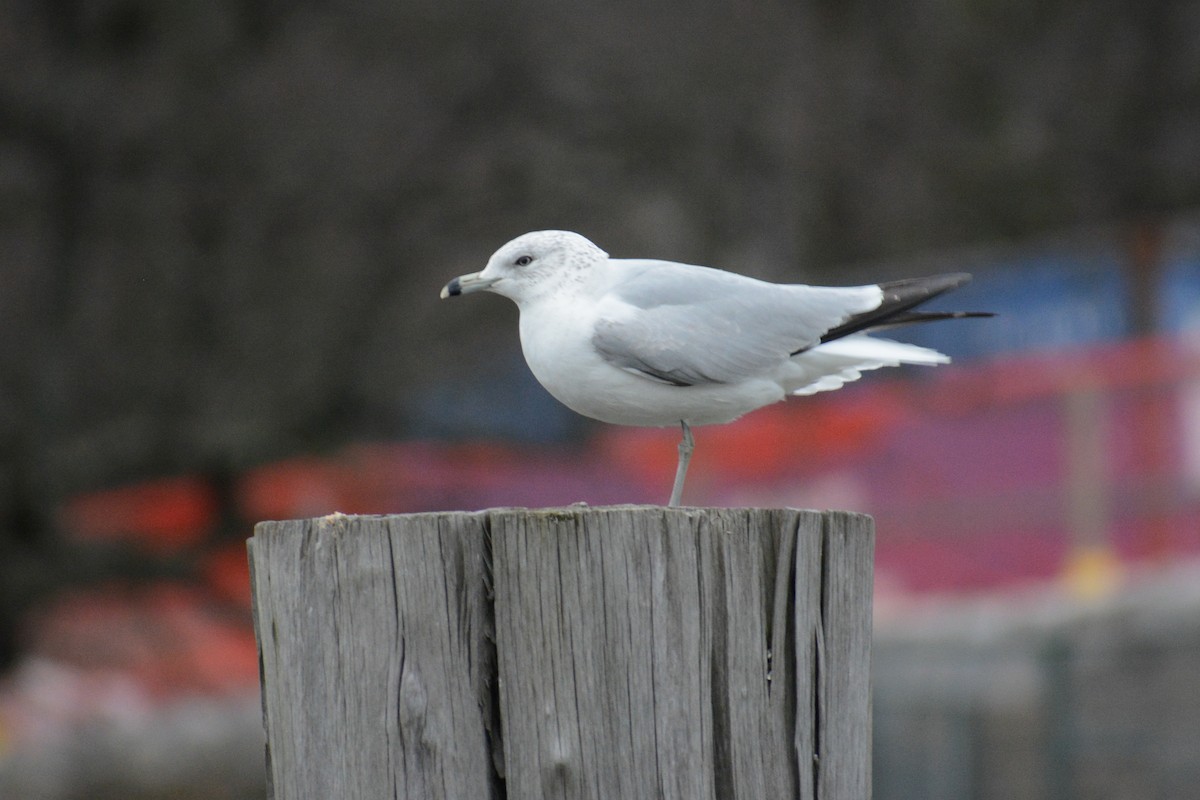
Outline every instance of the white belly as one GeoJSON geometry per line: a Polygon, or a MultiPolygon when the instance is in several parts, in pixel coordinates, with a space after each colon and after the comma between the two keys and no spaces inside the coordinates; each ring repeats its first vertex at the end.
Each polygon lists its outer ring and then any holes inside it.
{"type": "Polygon", "coordinates": [[[535,377],[554,397],[577,413],[609,423],[639,426],[670,426],[686,420],[690,425],[726,423],[756,408],[784,399],[785,394],[778,382],[768,378],[747,380],[739,383],[681,387],[664,383],[615,367],[603,359],[591,344],[593,319],[585,314],[561,315],[543,306],[533,313],[523,309],[520,320],[520,335],[524,356],[535,377]]]}

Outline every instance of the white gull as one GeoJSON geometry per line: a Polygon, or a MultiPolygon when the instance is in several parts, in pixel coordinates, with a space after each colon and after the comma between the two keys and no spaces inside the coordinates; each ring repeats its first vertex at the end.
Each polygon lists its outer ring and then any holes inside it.
{"type": "Polygon", "coordinates": [[[991,316],[976,312],[914,312],[917,305],[967,282],[971,276],[959,273],[855,287],[827,287],[775,284],[712,268],[650,259],[615,259],[578,233],[542,230],[520,236],[496,250],[482,271],[454,278],[441,291],[442,298],[486,290],[512,299],[518,305],[520,338],[525,359],[536,378],[555,398],[580,414],[609,423],[640,426],[682,425],[678,468],[669,504],[678,506],[694,442],[690,426],[731,422],[747,412],[786,398],[839,388],[868,370],[903,364],[932,365],[947,363],[950,358],[932,349],[865,335],[868,330],[948,318],[991,316]]]}

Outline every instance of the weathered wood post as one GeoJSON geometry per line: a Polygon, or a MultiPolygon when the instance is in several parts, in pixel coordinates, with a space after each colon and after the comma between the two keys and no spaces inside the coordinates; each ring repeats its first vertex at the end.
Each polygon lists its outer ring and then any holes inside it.
{"type": "Polygon", "coordinates": [[[581,506],[547,510],[501,509],[480,512],[325,518],[260,524],[249,544],[261,662],[271,796],[276,800],[342,798],[621,798],[867,800],[870,796],[870,650],[873,523],[859,514],[791,510],[581,506]]]}

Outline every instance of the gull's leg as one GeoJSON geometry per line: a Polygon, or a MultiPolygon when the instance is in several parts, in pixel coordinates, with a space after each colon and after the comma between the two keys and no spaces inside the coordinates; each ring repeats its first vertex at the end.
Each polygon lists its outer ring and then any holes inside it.
{"type": "Polygon", "coordinates": [[[668,506],[676,506],[680,504],[682,492],[689,463],[694,447],[694,440],[689,426],[686,422],[681,420],[681,424],[683,437],[678,446],[678,464],[674,484],[668,506]]]}

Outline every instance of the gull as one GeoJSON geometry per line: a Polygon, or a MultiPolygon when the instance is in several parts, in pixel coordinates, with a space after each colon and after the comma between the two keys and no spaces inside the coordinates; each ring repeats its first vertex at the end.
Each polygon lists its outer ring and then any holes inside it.
{"type": "Polygon", "coordinates": [[[831,287],[771,283],[715,268],[651,259],[615,259],[579,233],[549,230],[526,233],[496,250],[483,270],[452,279],[441,291],[441,299],[485,290],[509,298],[518,305],[520,339],[524,357],[534,376],[556,399],[579,414],[608,423],[637,426],[682,426],[676,474],[668,505],[679,505],[694,444],[692,426],[728,423],[753,410],[789,397],[837,389],[869,370],[902,364],[933,365],[948,363],[950,358],[932,349],[865,335],[868,331],[942,319],[991,316],[980,312],[919,312],[913,308],[970,280],[969,274],[957,273],[853,287],[831,287]]]}

